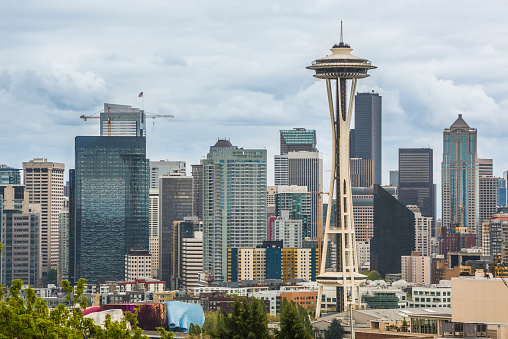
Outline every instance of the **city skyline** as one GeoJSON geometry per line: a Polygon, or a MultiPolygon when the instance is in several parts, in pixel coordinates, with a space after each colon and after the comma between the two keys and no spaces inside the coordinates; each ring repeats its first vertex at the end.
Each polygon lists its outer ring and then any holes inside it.
{"type": "MultiPolygon", "coordinates": [[[[365,13],[351,4],[320,3],[311,6],[302,2],[287,4],[260,3],[251,11],[224,2],[200,5],[198,11],[184,5],[169,8],[161,2],[135,9],[128,6],[120,8],[109,2],[61,7],[55,4],[45,4],[29,7],[13,4],[2,4],[4,17],[1,25],[4,36],[0,51],[0,102],[3,106],[0,149],[1,162],[19,169],[23,161],[38,157],[66,164],[66,171],[74,166],[74,136],[79,135],[98,135],[98,120],[83,122],[78,116],[97,113],[106,102],[144,108],[148,113],[175,114],[175,119],[160,119],[147,124],[147,157],[152,160],[168,159],[187,162],[189,175],[191,165],[198,164],[205,149],[219,137],[226,137],[247,148],[267,148],[268,173],[273,173],[273,156],[279,153],[279,130],[300,127],[316,130],[319,147],[324,157],[324,168],[329,168],[331,145],[327,118],[320,113],[326,110],[324,85],[308,77],[304,67],[326,46],[339,41],[340,19],[344,19],[344,41],[353,44],[353,54],[366,55],[378,66],[377,75],[359,84],[358,92],[376,91],[383,96],[383,184],[388,183],[389,170],[397,170],[398,147],[431,147],[434,151],[434,169],[437,192],[441,191],[439,169],[442,146],[440,134],[461,113],[471,126],[478,129],[478,157],[494,159],[494,175],[499,177],[508,167],[508,143],[502,127],[508,123],[506,92],[507,28],[501,24],[507,4],[498,1],[483,5],[473,2],[428,5],[421,0],[410,4],[390,2],[381,3],[369,2],[373,13],[365,13]],[[103,14],[110,11],[118,12],[114,19],[103,14]],[[145,16],[150,17],[150,24],[143,24],[145,16]],[[329,13],[338,13],[338,18],[330,17],[329,13]]],[[[269,174],[267,183],[272,185],[273,177],[269,174]]],[[[441,197],[438,193],[438,217],[441,197]]]]}

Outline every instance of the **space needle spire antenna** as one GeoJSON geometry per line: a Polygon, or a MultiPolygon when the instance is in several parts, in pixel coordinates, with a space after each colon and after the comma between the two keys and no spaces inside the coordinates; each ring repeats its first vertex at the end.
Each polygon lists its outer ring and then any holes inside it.
{"type": "Polygon", "coordinates": [[[342,45],[344,44],[343,39],[343,28],[342,21],[341,19],[341,24],[340,39],[340,44],[342,45]]]}
{"type": "Polygon", "coordinates": [[[348,305],[350,309],[360,304],[359,295],[359,286],[366,281],[366,277],[358,272],[351,188],[349,150],[350,127],[355,96],[357,80],[368,77],[367,71],[376,68],[367,60],[351,54],[352,48],[343,42],[342,20],[341,27],[340,43],[335,45],[331,48],[332,54],[316,60],[307,68],[315,71],[314,77],[326,80],[328,104],[331,123],[332,149],[332,165],[328,205],[323,241],[320,270],[317,280],[319,286],[316,310],[316,317],[320,317],[321,309],[321,300],[324,286],[335,287],[337,292],[336,301],[336,312],[343,312],[348,305]],[[337,266],[331,271],[326,269],[328,241],[334,239],[337,246],[337,266]],[[332,226],[331,219],[334,190],[336,201],[336,216],[335,225],[332,226]]]}

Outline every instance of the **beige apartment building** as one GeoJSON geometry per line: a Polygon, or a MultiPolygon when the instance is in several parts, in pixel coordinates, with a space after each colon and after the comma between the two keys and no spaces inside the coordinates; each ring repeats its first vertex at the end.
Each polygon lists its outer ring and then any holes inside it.
{"type": "Polygon", "coordinates": [[[60,213],[64,206],[64,175],[65,167],[64,163],[50,162],[43,158],[33,158],[35,159],[23,163],[24,181],[25,188],[28,195],[30,204],[41,204],[41,255],[40,257],[43,275],[50,269],[58,269],[59,257],[59,223],[60,213]]]}

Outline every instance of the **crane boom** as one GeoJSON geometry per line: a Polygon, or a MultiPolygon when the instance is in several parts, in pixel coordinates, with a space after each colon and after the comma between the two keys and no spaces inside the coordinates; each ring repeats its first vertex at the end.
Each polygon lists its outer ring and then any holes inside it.
{"type": "MultiPolygon", "coordinates": [[[[128,113],[120,113],[110,114],[110,109],[108,106],[108,115],[106,116],[90,116],[82,115],[79,117],[85,121],[87,121],[87,119],[107,119],[108,123],[108,136],[111,136],[111,121],[116,119],[120,119],[130,117],[132,117],[132,114],[128,113]]],[[[143,118],[153,118],[151,119],[160,118],[174,118],[174,116],[172,115],[165,115],[159,114],[149,113],[142,111],[141,110],[140,115],[141,113],[143,118]]],[[[104,111],[99,112],[104,114],[104,111]]]]}

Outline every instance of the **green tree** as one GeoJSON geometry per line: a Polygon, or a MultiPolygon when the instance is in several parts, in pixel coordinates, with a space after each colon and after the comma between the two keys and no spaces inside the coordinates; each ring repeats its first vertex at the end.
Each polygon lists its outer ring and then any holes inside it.
{"type": "Polygon", "coordinates": [[[305,319],[302,319],[302,314],[298,310],[295,303],[293,301],[289,302],[284,298],[282,302],[281,308],[280,323],[280,329],[274,331],[275,338],[280,339],[312,339],[312,326],[311,329],[311,333],[308,333],[308,329],[305,323],[305,319]]]}
{"type": "Polygon", "coordinates": [[[380,273],[375,270],[373,270],[369,272],[367,276],[367,280],[373,280],[371,281],[377,280],[381,280],[383,279],[380,273]]]}
{"type": "Polygon", "coordinates": [[[205,322],[202,328],[202,332],[205,333],[209,334],[213,333],[215,329],[218,325],[218,322],[219,312],[215,312],[207,311],[209,312],[205,312],[205,322]]]}
{"type": "Polygon", "coordinates": [[[249,299],[244,298],[240,301],[237,297],[233,304],[232,314],[227,314],[223,309],[219,315],[216,329],[211,334],[210,332],[212,338],[234,339],[255,339],[259,338],[264,339],[270,338],[270,334],[268,328],[268,321],[264,304],[261,300],[254,298],[249,299]]]}
{"type": "MultiPolygon", "coordinates": [[[[111,321],[111,316],[107,315],[103,327],[94,324],[92,319],[84,318],[82,311],[87,305],[87,299],[83,295],[85,280],[80,279],[75,290],[66,280],[62,281],[62,286],[67,292],[66,298],[71,307],[60,304],[50,312],[47,303],[41,298],[36,296],[35,292],[30,287],[22,291],[27,295],[24,299],[21,295],[23,284],[21,280],[14,280],[9,288],[7,297],[0,287],[0,339],[13,338],[94,338],[99,339],[130,338],[139,339],[148,337],[142,335],[142,331],[137,325],[138,308],[134,313],[126,312],[122,321],[111,321]]],[[[173,338],[173,334],[164,331],[165,336],[160,337],[167,339],[173,338]]]]}
{"type": "Polygon", "coordinates": [[[332,321],[328,327],[324,332],[325,336],[325,339],[342,339],[344,334],[344,329],[339,320],[335,318],[332,321]]]}

